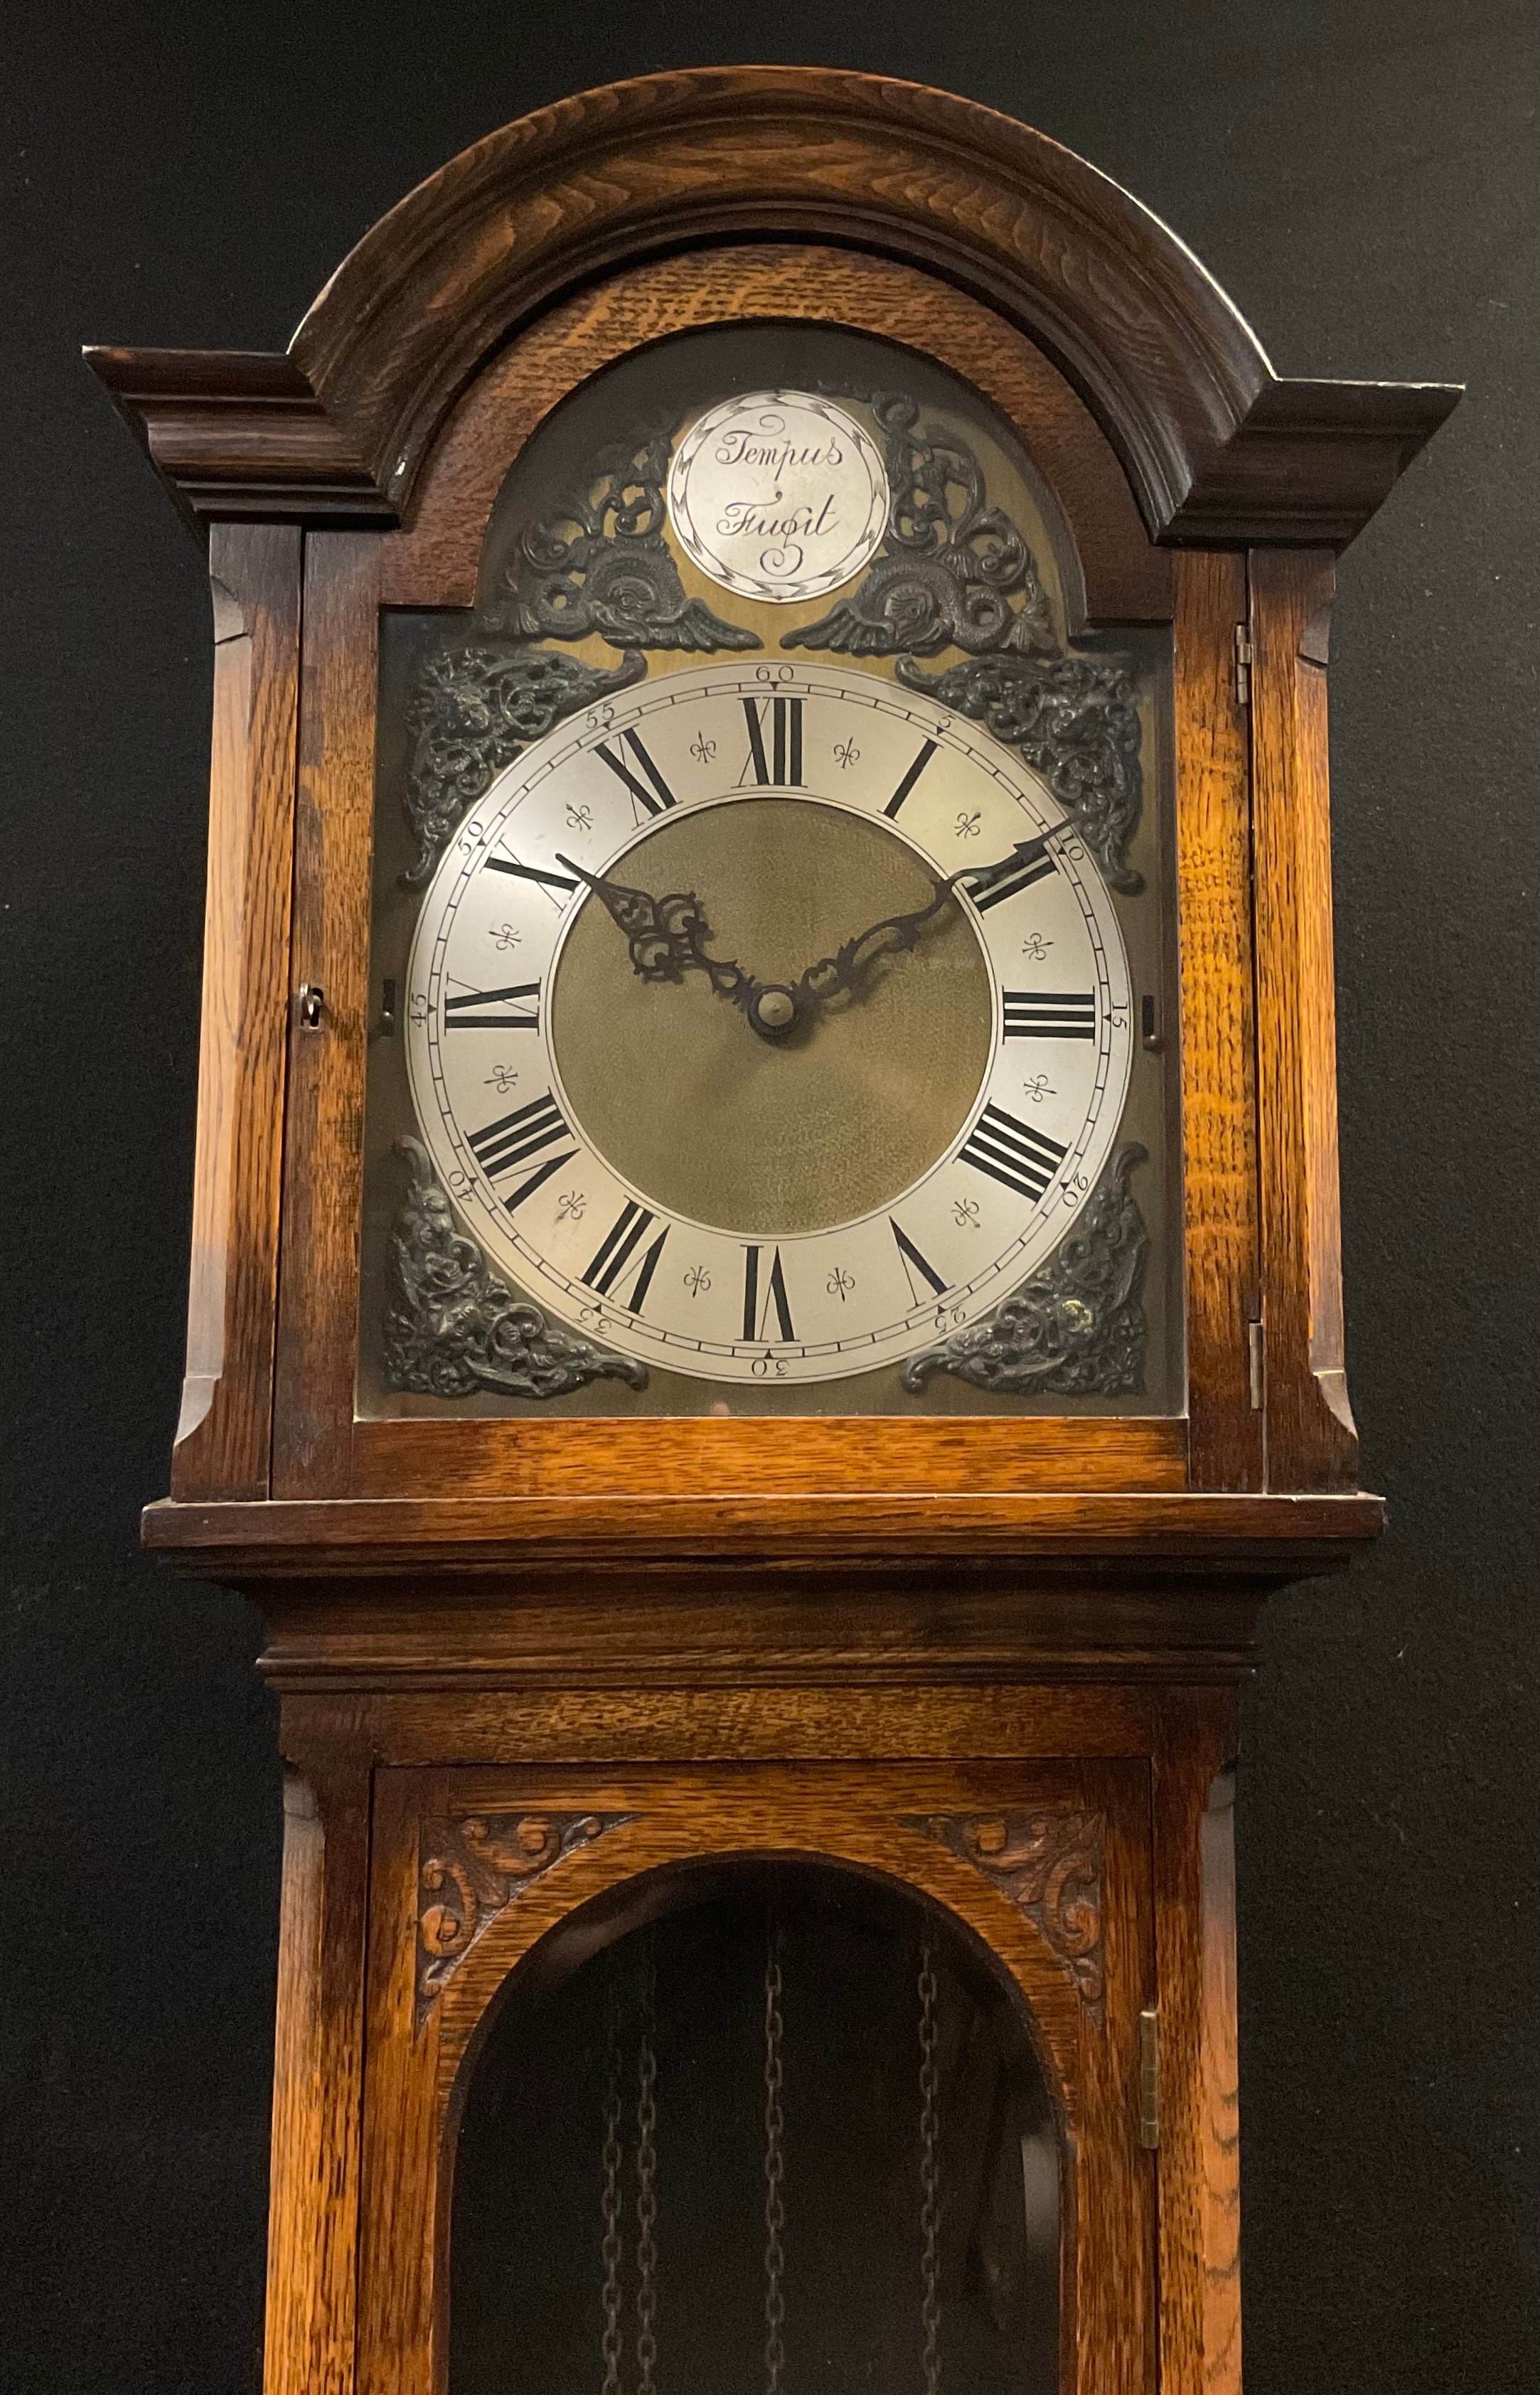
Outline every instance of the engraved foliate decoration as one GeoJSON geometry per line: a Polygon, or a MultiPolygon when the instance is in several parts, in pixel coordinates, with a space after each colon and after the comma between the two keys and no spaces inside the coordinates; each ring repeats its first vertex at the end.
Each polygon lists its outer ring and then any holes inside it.
{"type": "Polygon", "coordinates": [[[452,1207],[421,1142],[404,1135],[395,1145],[410,1170],[409,1188],[392,1229],[388,1249],[387,1305],[383,1324],[382,1364],[386,1383],[393,1389],[453,1399],[486,1391],[511,1396],[549,1400],[600,1379],[615,1379],[638,1391],[648,1385],[648,1369],[634,1359],[599,1348],[556,1324],[493,1271],[476,1243],[456,1232],[452,1207]]]}
{"type": "Polygon", "coordinates": [[[698,568],[725,589],[759,602],[788,603],[817,598],[852,579],[870,560],[889,524],[889,479],[880,452],[854,417],[825,397],[805,391],[774,390],[736,396],[710,410],[690,426],[676,448],[668,480],[668,511],[677,540],[698,568]]]}
{"type": "Polygon", "coordinates": [[[991,1314],[908,1359],[902,1375],[904,1389],[916,1394],[939,1372],[996,1395],[1125,1396],[1142,1392],[1146,1329],[1141,1294],[1148,1244],[1145,1223],[1128,1186],[1131,1171],[1148,1158],[1144,1146],[1129,1142],[1118,1150],[1074,1227],[1043,1265],[991,1314]]]}

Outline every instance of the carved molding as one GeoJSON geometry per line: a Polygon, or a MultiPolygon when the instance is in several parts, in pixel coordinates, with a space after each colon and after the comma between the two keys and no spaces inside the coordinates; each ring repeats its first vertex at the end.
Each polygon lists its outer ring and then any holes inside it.
{"type": "Polygon", "coordinates": [[[646,659],[632,650],[610,671],[564,654],[478,634],[453,640],[426,661],[405,718],[415,740],[402,800],[416,845],[416,858],[401,878],[406,887],[421,888],[430,877],[457,823],[504,768],[563,718],[642,679],[646,659]]]}
{"type": "Polygon", "coordinates": [[[883,440],[889,484],[889,518],[881,548],[854,593],[816,622],[784,634],[781,645],[867,655],[932,655],[954,645],[971,655],[1056,649],[1047,599],[1025,537],[1003,509],[989,503],[981,468],[961,436],[920,424],[920,408],[906,393],[849,391],[870,408],[883,440]]]}
{"type": "Polygon", "coordinates": [[[1038,1929],[1086,2005],[1100,2018],[1104,1990],[1101,1913],[1105,1820],[1099,1812],[1040,1809],[1007,1812],[902,1817],[903,1825],[943,1846],[994,1884],[1038,1929]]]}
{"type": "Polygon", "coordinates": [[[665,499],[674,426],[652,427],[599,453],[582,484],[565,494],[548,515],[521,535],[514,562],[506,571],[493,619],[520,637],[576,641],[594,633],[623,649],[706,652],[759,648],[757,634],[721,619],[700,600],[687,596],[664,533],[665,499]]]}
{"type": "Polygon", "coordinates": [[[1125,468],[1152,536],[1232,543],[1345,544],[1460,396],[1447,387],[1278,380],[1241,314],[1178,240],[1114,182],[1046,136],[954,95],[841,70],[765,66],[669,72],[565,99],[488,135],[430,176],[373,227],[329,280],[283,356],[98,349],[87,358],[195,518],[260,514],[374,523],[400,513],[447,413],[482,363],[532,317],[567,293],[640,258],[728,238],[845,239],[972,287],[1050,352],[1093,409],[1125,468]]]}
{"type": "Polygon", "coordinates": [[[939,703],[982,722],[996,737],[1017,748],[1028,765],[1046,782],[1113,889],[1132,894],[1143,889],[1143,877],[1127,865],[1126,850],[1141,812],[1140,726],[1132,681],[1122,667],[1073,655],[1033,656],[1000,655],[973,659],[928,675],[904,656],[896,664],[897,680],[939,703]]]}
{"type": "Polygon", "coordinates": [[[641,1390],[650,1376],[638,1361],[597,1347],[559,1327],[494,1272],[475,1242],[456,1231],[450,1199],[439,1183],[425,1146],[405,1135],[395,1143],[409,1170],[409,1187],[390,1234],[382,1347],[383,1376],[390,1388],[443,1397],[463,1397],[483,1390],[512,1396],[549,1400],[607,1377],[641,1390]]]}
{"type": "Polygon", "coordinates": [[[1130,1173],[1149,1156],[1142,1145],[1129,1142],[1117,1149],[1093,1196],[1055,1253],[1007,1299],[981,1319],[907,1359],[902,1376],[904,1389],[915,1394],[939,1371],[998,1395],[1125,1396],[1142,1393],[1146,1330],[1141,1295],[1149,1236],[1139,1209],[1128,1188],[1130,1173]]]}
{"type": "Polygon", "coordinates": [[[522,1812],[425,1820],[420,1833],[419,1853],[416,1997],[419,2022],[491,1923],[530,1886],[560,1860],[635,1817],[625,1813],[522,1812]]]}

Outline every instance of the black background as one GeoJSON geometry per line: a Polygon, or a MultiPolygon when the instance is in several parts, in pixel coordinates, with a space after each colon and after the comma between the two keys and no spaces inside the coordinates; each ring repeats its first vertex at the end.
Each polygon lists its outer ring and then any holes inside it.
{"type": "Polygon", "coordinates": [[[1256,324],[1282,372],[1467,381],[1468,399],[1344,562],[1334,638],[1333,748],[1349,1363],[1369,1483],[1391,1498],[1392,1532],[1353,1576],[1275,1602],[1247,1712],[1241,1822],[1248,2395],[1508,2388],[1530,2379],[1533,2149],[1533,1388],[1535,1210],[1530,1196],[1535,505],[1533,10],[1527,0],[1093,0],[752,10],[690,0],[288,7],[200,12],[13,0],[5,48],[7,385],[0,600],[7,616],[3,937],[6,1398],[6,2131],[0,2363],[17,2389],[244,2395],[257,2385],[279,1820],[272,1718],[251,1672],[257,1624],[236,1598],[177,1583],[136,1555],[136,1508],[163,1490],[179,1380],[194,1086],[211,634],[199,555],[74,351],[84,339],[277,349],[342,253],[412,184],[494,125],[585,85],[669,65],[767,58],[858,66],[954,87],[1045,128],[1124,181],[1186,237],[1256,324]]]}

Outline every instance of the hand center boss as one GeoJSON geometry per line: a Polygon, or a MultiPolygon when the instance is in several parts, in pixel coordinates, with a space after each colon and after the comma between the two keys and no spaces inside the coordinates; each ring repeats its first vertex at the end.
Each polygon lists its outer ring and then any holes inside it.
{"type": "Polygon", "coordinates": [[[840,994],[857,996],[881,957],[915,947],[921,930],[951,905],[957,888],[984,889],[1037,860],[1041,840],[1017,843],[1006,857],[934,880],[932,900],[924,907],[882,919],[807,968],[794,984],[765,984],[732,960],[713,956],[705,945],[711,929],[695,893],[672,893],[660,896],[590,873],[565,854],[555,861],[590,887],[626,938],[633,969],[642,981],[679,983],[690,969],[704,973],[716,992],[738,1006],[759,1037],[776,1041],[840,994]]]}

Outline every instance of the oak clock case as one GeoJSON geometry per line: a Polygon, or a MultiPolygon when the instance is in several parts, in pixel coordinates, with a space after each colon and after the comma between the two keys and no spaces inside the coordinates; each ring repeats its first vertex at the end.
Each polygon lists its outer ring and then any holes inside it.
{"type": "Polygon", "coordinates": [[[382,619],[360,1413],[1174,1412],[1182,1399],[1169,923],[1169,642],[1141,629],[1068,639],[1062,517],[1016,438],[975,390],[915,352],[828,328],[783,324],[680,336],[616,364],[553,412],[513,463],[490,519],[472,618],[389,610],[382,619]]]}
{"type": "Polygon", "coordinates": [[[283,357],[106,350],[90,359],[208,547],[218,630],[189,1359],[168,1498],[146,1509],[148,1543],[257,1600],[286,1769],[265,2373],[268,2395],[645,2395],[887,2384],[922,2395],[1240,2395],[1232,1762],[1262,1600],[1376,1535],[1347,1393],[1337,1228],[1326,701],[1333,563],[1455,401],[1442,388],[1282,380],[1219,288],[1130,196],[1043,136],[948,95],[835,72],[757,67],[665,75],[579,97],[491,135],[390,211],[336,271],[283,357]]]}

